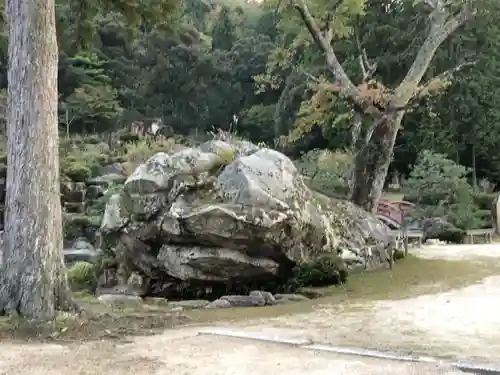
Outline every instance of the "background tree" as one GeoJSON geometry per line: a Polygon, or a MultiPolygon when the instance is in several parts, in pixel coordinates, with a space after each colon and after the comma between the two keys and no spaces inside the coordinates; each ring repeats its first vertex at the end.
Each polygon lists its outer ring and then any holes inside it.
{"type": "MultiPolygon", "coordinates": [[[[8,25],[8,40],[8,107],[7,114],[8,158],[4,242],[0,273],[0,313],[17,313],[24,317],[46,320],[54,318],[58,310],[75,310],[64,268],[62,254],[62,216],[59,171],[58,100],[58,41],[74,54],[86,47],[93,39],[99,17],[104,13],[114,11],[118,19],[129,24],[132,30],[140,25],[143,30],[157,26],[160,30],[166,28],[162,16],[175,8],[175,2],[162,2],[148,1],[134,4],[115,1],[100,9],[86,2],[66,3],[58,6],[58,21],[72,26],[56,30],[56,4],[51,1],[38,1],[15,0],[7,2],[6,12],[8,25]]],[[[102,65],[98,58],[70,59],[69,66],[81,81],[67,99],[68,106],[77,105],[91,119],[98,112],[104,119],[109,118],[109,101],[114,102],[112,88],[103,89],[110,81],[103,76],[102,65]],[[108,103],[107,109],[103,110],[103,101],[108,103]]],[[[117,109],[117,102],[112,108],[117,109]]]]}
{"type": "Polygon", "coordinates": [[[213,28],[212,33],[212,50],[218,49],[223,50],[230,50],[235,40],[235,36],[234,27],[231,20],[230,15],[230,11],[227,6],[223,6],[220,12],[217,20],[213,28]]]}
{"type": "MultiPolygon", "coordinates": [[[[458,7],[450,7],[439,0],[429,0],[421,5],[430,7],[428,34],[403,80],[393,90],[372,78],[378,65],[369,62],[366,54],[361,51],[359,60],[362,67],[362,80],[359,85],[355,85],[342,66],[332,46],[336,13],[341,15],[351,11],[352,4],[338,1],[332,9],[333,22],[327,17],[322,27],[312,15],[304,0],[297,0],[294,4],[312,37],[325,56],[326,65],[336,81],[330,88],[337,91],[342,98],[351,103],[356,113],[356,117],[353,128],[353,143],[356,149],[356,156],[352,184],[351,199],[371,212],[375,209],[381,196],[390,164],[392,160],[394,145],[404,114],[413,104],[437,89],[441,89],[448,76],[433,79],[422,85],[421,83],[435,53],[440,45],[459,27],[474,16],[475,11],[470,2],[458,7]]],[[[391,5],[397,9],[402,3],[391,5]]]]}

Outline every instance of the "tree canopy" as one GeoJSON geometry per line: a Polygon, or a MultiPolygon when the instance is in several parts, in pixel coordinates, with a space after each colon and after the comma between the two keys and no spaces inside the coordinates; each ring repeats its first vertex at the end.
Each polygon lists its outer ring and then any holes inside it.
{"type": "MultiPolygon", "coordinates": [[[[58,40],[60,50],[59,73],[59,117],[61,132],[105,132],[125,127],[133,120],[160,117],[177,132],[184,134],[202,134],[214,127],[228,128],[234,113],[239,116],[236,132],[255,141],[281,148],[294,157],[316,148],[343,149],[352,145],[357,104],[338,94],[337,80],[325,60],[325,55],[315,42],[297,6],[304,3],[321,31],[330,26],[331,47],[353,87],[360,90],[365,84],[364,99],[379,89],[392,95],[409,71],[429,33],[432,12],[429,1],[347,0],[338,3],[310,0],[306,3],[269,0],[260,3],[232,0],[139,1],[120,1],[107,2],[58,1],[56,5],[58,40]]],[[[486,177],[497,183],[500,178],[500,165],[494,152],[500,144],[496,129],[499,115],[497,102],[500,35],[496,20],[500,14],[500,4],[492,0],[475,0],[476,16],[440,44],[422,77],[418,101],[409,106],[396,140],[391,168],[407,175],[421,150],[429,148],[469,167],[475,163],[476,178],[486,177]]],[[[0,36],[0,90],[7,87],[6,32],[0,36]]],[[[462,4],[452,5],[448,10],[450,17],[458,17],[462,4]]]]}

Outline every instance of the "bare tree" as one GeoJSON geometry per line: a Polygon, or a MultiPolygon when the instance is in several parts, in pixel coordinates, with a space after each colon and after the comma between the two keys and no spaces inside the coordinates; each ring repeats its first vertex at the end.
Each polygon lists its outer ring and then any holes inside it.
{"type": "Polygon", "coordinates": [[[0,271],[0,313],[16,313],[28,318],[39,319],[50,319],[54,317],[58,309],[65,310],[74,308],[64,268],[62,254],[62,219],[59,178],[59,149],[57,111],[57,84],[58,50],[55,25],[55,0],[7,0],[6,9],[9,32],[8,106],[7,113],[8,137],[8,162],[3,260],[0,271]]]}
{"type": "MultiPolygon", "coordinates": [[[[292,0],[295,8],[298,12],[315,42],[324,54],[327,67],[334,77],[336,81],[328,86],[351,104],[357,114],[352,128],[353,140],[356,145],[356,159],[351,184],[351,200],[369,211],[375,210],[380,199],[392,157],[395,141],[405,112],[435,89],[451,75],[454,71],[446,72],[428,82],[422,83],[423,78],[439,46],[458,28],[474,16],[475,12],[470,0],[466,1],[456,13],[451,13],[449,7],[450,3],[442,0],[423,0],[429,8],[430,25],[428,34],[405,77],[395,89],[390,89],[371,78],[377,68],[376,64],[370,64],[364,51],[360,51],[359,61],[363,72],[363,80],[359,85],[355,85],[346,73],[338,59],[332,46],[333,28],[320,28],[304,0],[292,0]],[[369,122],[368,126],[361,126],[363,122],[369,122]]],[[[336,8],[342,5],[342,0],[337,0],[336,8]]]]}

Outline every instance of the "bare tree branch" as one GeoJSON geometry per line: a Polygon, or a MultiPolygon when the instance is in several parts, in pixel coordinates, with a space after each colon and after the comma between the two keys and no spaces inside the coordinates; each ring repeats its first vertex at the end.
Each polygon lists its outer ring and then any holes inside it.
{"type": "Polygon", "coordinates": [[[356,43],[359,54],[358,59],[362,72],[362,82],[366,82],[370,78],[371,78],[376,71],[377,67],[377,61],[371,64],[370,63],[366,53],[366,50],[362,48],[359,37],[358,29],[356,26],[354,30],[355,35],[356,43]]]}
{"type": "Polygon", "coordinates": [[[325,90],[334,92],[339,93],[340,91],[340,85],[337,83],[331,83],[327,81],[321,79],[304,70],[300,71],[310,80],[314,82],[318,88],[321,88],[325,90]]]}
{"type": "Polygon", "coordinates": [[[467,2],[458,13],[452,16],[446,10],[442,0],[426,0],[426,3],[432,5],[434,9],[431,15],[432,22],[429,33],[426,39],[418,52],[416,57],[405,77],[395,91],[395,106],[404,106],[413,98],[424,75],[427,70],[436,51],[441,44],[446,39],[459,27],[469,20],[473,18],[476,12],[472,5],[471,0],[467,0],[467,2]]]}
{"type": "Polygon", "coordinates": [[[418,86],[418,88],[414,95],[407,104],[400,107],[393,107],[392,109],[396,111],[405,111],[410,109],[414,107],[422,100],[444,89],[451,84],[453,79],[454,75],[465,67],[474,65],[476,63],[473,61],[471,62],[466,62],[462,63],[451,69],[447,70],[436,76],[430,79],[422,85],[418,86]]]}
{"type": "Polygon", "coordinates": [[[475,61],[462,63],[451,69],[445,71],[429,80],[422,85],[420,85],[417,92],[414,97],[417,101],[431,95],[447,87],[451,82],[455,74],[461,70],[465,67],[474,65],[475,61]]]}
{"type": "MultiPolygon", "coordinates": [[[[329,27],[324,31],[321,30],[316,21],[310,12],[304,0],[295,0],[293,3],[294,8],[298,11],[309,32],[318,46],[325,55],[326,59],[326,65],[336,79],[336,83],[338,87],[338,91],[340,95],[346,98],[355,99],[359,94],[358,90],[346,73],[339,61],[331,45],[331,43],[333,36],[333,30],[329,27]]],[[[333,8],[336,9],[341,5],[343,0],[337,0],[333,8]]]]}

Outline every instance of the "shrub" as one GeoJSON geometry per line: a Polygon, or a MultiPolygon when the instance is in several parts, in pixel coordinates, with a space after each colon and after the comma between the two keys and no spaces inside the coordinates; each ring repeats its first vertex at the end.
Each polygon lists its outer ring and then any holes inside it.
{"type": "Polygon", "coordinates": [[[125,133],[120,135],[119,138],[121,142],[128,143],[137,142],[139,141],[139,137],[137,134],[133,133],[129,132],[131,133],[125,133]]]}
{"type": "Polygon", "coordinates": [[[108,201],[109,201],[110,197],[117,193],[119,193],[124,190],[123,189],[123,184],[119,184],[115,183],[110,186],[109,186],[104,195],[95,200],[93,204],[92,205],[91,210],[97,214],[98,215],[100,215],[104,214],[105,208],[108,201]]]}
{"type": "Polygon", "coordinates": [[[236,152],[234,149],[230,149],[228,148],[224,149],[220,148],[222,149],[217,150],[217,155],[220,157],[223,164],[224,165],[230,164],[231,163],[235,160],[236,156],[236,152]]]}
{"type": "Polygon", "coordinates": [[[492,205],[494,201],[498,195],[498,193],[477,192],[473,194],[473,199],[476,205],[482,210],[491,210],[492,206],[492,205]]]}
{"type": "Polygon", "coordinates": [[[342,284],[346,282],[348,274],[347,269],[342,259],[336,254],[331,254],[327,255],[323,255],[311,261],[299,263],[294,270],[295,278],[299,286],[312,287],[318,287],[322,286],[342,284]]]}
{"type": "Polygon", "coordinates": [[[67,270],[68,281],[70,285],[72,290],[76,291],[80,291],[85,290],[90,291],[94,289],[96,282],[96,277],[95,266],[89,262],[79,261],[74,264],[69,268],[67,270]]]}
{"type": "Polygon", "coordinates": [[[68,177],[73,181],[78,182],[84,182],[92,177],[92,169],[88,166],[79,162],[75,162],[71,163],[64,163],[61,167],[61,172],[68,177]]]}
{"type": "Polygon", "coordinates": [[[459,165],[448,159],[444,155],[425,150],[419,156],[416,164],[410,174],[409,178],[404,182],[402,187],[405,197],[418,204],[425,205],[438,205],[441,203],[450,204],[456,201],[458,192],[462,192],[467,189],[472,194],[472,188],[468,183],[466,179],[467,169],[463,166],[459,165]]]}
{"type": "Polygon", "coordinates": [[[171,153],[179,151],[185,148],[183,145],[177,144],[173,138],[167,139],[159,139],[155,142],[148,142],[144,140],[131,144],[127,145],[122,152],[125,160],[129,162],[134,162],[143,163],[148,159],[155,154],[159,152],[171,153]]]}
{"type": "Polygon", "coordinates": [[[301,159],[296,163],[302,175],[307,176],[310,187],[323,193],[330,196],[338,195],[342,196],[346,195],[348,191],[348,187],[346,179],[349,169],[352,164],[352,157],[349,153],[341,151],[317,150],[310,151],[303,155],[301,159]]]}
{"type": "MultiPolygon", "coordinates": [[[[467,169],[446,158],[444,155],[425,150],[421,153],[408,179],[404,182],[403,189],[405,193],[405,199],[420,205],[427,216],[434,217],[445,217],[447,221],[457,228],[464,229],[480,228],[485,225],[484,214],[477,205],[472,187],[466,180],[467,169]]],[[[459,236],[453,232],[452,237],[459,236]]]]}
{"type": "Polygon", "coordinates": [[[438,239],[445,242],[457,244],[463,243],[465,235],[465,231],[461,229],[452,227],[448,227],[450,228],[445,228],[443,231],[438,234],[438,239]]]}
{"type": "Polygon", "coordinates": [[[97,135],[93,134],[91,135],[87,135],[89,136],[84,137],[84,143],[87,144],[98,144],[102,142],[101,138],[97,135]]]}
{"type": "Polygon", "coordinates": [[[92,242],[95,238],[95,234],[100,227],[101,221],[101,215],[92,216],[88,216],[80,214],[74,214],[64,213],[63,218],[63,231],[65,239],[74,239],[79,237],[83,237],[92,242]]]}

